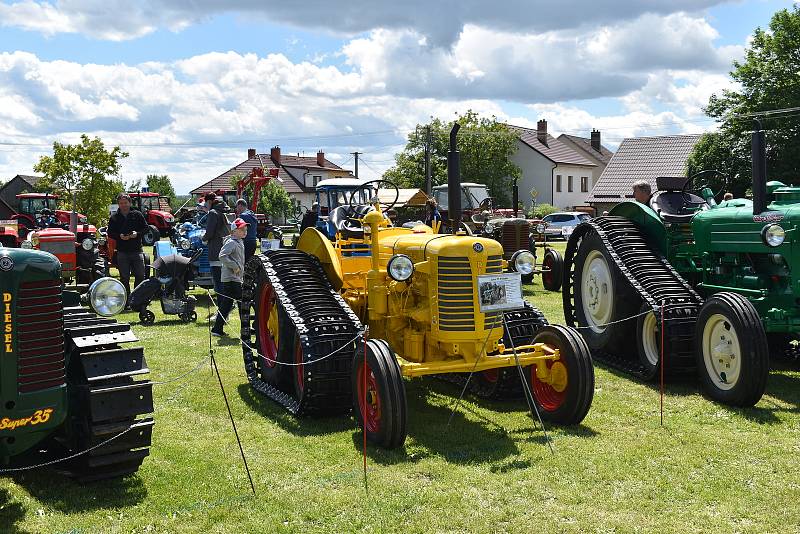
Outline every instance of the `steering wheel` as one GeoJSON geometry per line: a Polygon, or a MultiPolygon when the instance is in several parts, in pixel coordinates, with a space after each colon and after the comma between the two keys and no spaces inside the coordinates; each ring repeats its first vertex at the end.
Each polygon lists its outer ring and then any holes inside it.
{"type": "Polygon", "coordinates": [[[379,202],[382,214],[384,214],[395,206],[399,198],[399,188],[392,182],[381,179],[377,179],[366,182],[350,194],[349,205],[351,211],[355,211],[355,206],[354,201],[356,197],[357,193],[365,189],[374,189],[370,185],[377,184],[373,187],[379,191],[381,184],[388,184],[395,192],[394,200],[390,203],[379,202]]]}
{"type": "Polygon", "coordinates": [[[690,184],[694,184],[694,180],[699,177],[709,175],[722,177],[724,180],[722,187],[715,193],[712,192],[714,198],[725,189],[727,188],[729,180],[728,176],[720,171],[715,169],[706,169],[693,174],[686,181],[681,191],[682,197],[685,203],[695,205],[705,204],[706,200],[698,201],[692,200],[690,194],[694,193],[698,196],[702,196],[699,194],[703,189],[708,187],[708,182],[705,181],[698,185],[690,188],[690,184]]]}

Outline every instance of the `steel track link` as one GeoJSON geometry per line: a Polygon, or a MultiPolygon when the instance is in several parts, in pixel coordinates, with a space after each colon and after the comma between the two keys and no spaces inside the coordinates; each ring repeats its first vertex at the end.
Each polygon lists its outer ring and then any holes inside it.
{"type": "MultiPolygon", "coordinates": [[[[355,353],[363,342],[363,327],[359,319],[330,283],[317,257],[295,250],[276,250],[257,255],[248,262],[244,273],[242,303],[240,308],[242,348],[246,374],[253,389],[278,403],[294,415],[344,413],[352,409],[351,368],[355,353]],[[259,374],[258,354],[253,350],[254,316],[251,312],[258,279],[260,273],[265,274],[275,290],[276,297],[292,322],[302,348],[304,387],[302,398],[298,399],[293,392],[284,391],[262,379],[259,374]],[[325,357],[336,351],[333,356],[325,357]]],[[[293,376],[298,368],[292,367],[293,376]]]]}
{"type": "MultiPolygon", "coordinates": [[[[645,237],[636,225],[626,218],[615,216],[602,216],[580,224],[570,237],[564,257],[565,274],[562,294],[565,319],[569,326],[580,328],[575,311],[575,289],[576,267],[574,261],[580,239],[594,233],[599,237],[616,267],[653,311],[659,324],[662,324],[662,303],[664,308],[665,372],[672,374],[684,374],[694,370],[696,363],[693,347],[694,332],[698,311],[704,300],[662,255],[649,246],[645,237]]],[[[646,378],[646,371],[637,359],[624,358],[601,350],[593,350],[593,358],[611,367],[641,378],[646,378]]]]}

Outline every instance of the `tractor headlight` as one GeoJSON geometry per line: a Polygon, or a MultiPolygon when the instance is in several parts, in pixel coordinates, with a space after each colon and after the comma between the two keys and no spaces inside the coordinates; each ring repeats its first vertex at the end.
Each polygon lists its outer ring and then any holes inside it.
{"type": "Polygon", "coordinates": [[[387,272],[392,279],[396,281],[407,281],[412,275],[414,271],[414,265],[412,260],[408,256],[401,254],[392,256],[387,265],[387,272]]]}
{"type": "Polygon", "coordinates": [[[33,247],[33,245],[32,241],[28,240],[25,240],[20,243],[20,247],[24,249],[32,249],[33,247]]]}
{"type": "Polygon", "coordinates": [[[100,315],[107,317],[116,315],[123,311],[125,307],[127,299],[127,294],[125,288],[119,280],[109,277],[103,277],[92,283],[88,291],[89,302],[93,310],[100,315]]]}
{"type": "Polygon", "coordinates": [[[535,268],[536,258],[530,251],[524,250],[519,250],[512,255],[511,264],[514,271],[524,275],[531,274],[535,268]]]}
{"type": "Polygon", "coordinates": [[[486,222],[484,229],[485,232],[490,234],[494,232],[494,225],[490,222],[486,222]]]}
{"type": "Polygon", "coordinates": [[[94,247],[94,242],[91,238],[87,237],[82,240],[81,245],[82,248],[87,251],[91,251],[94,247]]]}
{"type": "Polygon", "coordinates": [[[181,249],[186,250],[187,250],[191,248],[191,243],[189,239],[185,238],[181,238],[179,242],[181,249]]]}
{"type": "Polygon", "coordinates": [[[536,226],[536,232],[539,234],[544,234],[545,230],[545,225],[542,223],[541,223],[536,226]]]}
{"type": "Polygon", "coordinates": [[[776,247],[782,244],[785,239],[785,231],[779,224],[772,224],[764,227],[762,231],[762,237],[767,246],[776,247]]]}
{"type": "Polygon", "coordinates": [[[98,237],[98,245],[106,245],[107,241],[107,237],[103,235],[102,235],[98,237]]]}

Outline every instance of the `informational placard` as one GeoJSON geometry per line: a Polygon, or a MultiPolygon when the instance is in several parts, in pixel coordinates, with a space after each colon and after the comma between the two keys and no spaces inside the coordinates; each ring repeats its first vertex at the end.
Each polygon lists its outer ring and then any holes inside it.
{"type": "Polygon", "coordinates": [[[500,310],[506,310],[520,308],[524,306],[521,278],[520,273],[507,273],[503,274],[479,275],[477,280],[478,284],[479,303],[481,313],[500,310]]]}
{"type": "Polygon", "coordinates": [[[280,239],[271,239],[261,238],[261,251],[272,250],[276,250],[280,248],[280,239]]]}

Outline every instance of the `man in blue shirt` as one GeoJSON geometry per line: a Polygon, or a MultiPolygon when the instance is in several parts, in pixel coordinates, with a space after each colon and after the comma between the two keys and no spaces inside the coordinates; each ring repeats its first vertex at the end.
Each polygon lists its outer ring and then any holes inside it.
{"type": "Polygon", "coordinates": [[[235,211],[238,217],[248,224],[247,233],[243,240],[245,256],[245,263],[254,255],[257,245],[257,220],[252,211],[248,209],[246,199],[238,199],[236,204],[235,211]]]}

